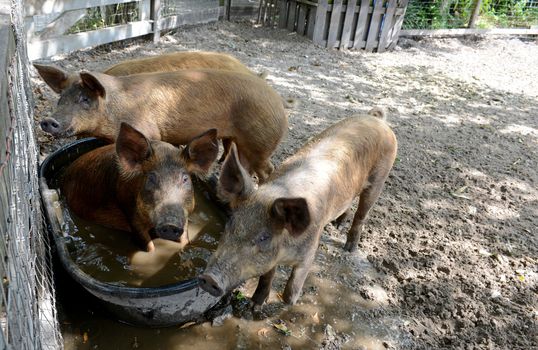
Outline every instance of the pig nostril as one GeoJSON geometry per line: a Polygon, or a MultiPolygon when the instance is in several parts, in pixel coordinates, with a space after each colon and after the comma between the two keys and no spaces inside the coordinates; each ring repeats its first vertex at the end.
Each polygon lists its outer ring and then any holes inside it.
{"type": "Polygon", "coordinates": [[[223,294],[223,290],[221,289],[213,278],[207,275],[203,275],[198,277],[199,286],[204,290],[214,296],[217,297],[221,296],[223,294]]]}
{"type": "Polygon", "coordinates": [[[51,126],[56,129],[57,128],[59,127],[59,124],[55,121],[51,121],[51,126]]]}
{"type": "Polygon", "coordinates": [[[179,237],[183,232],[183,228],[180,228],[174,225],[163,225],[159,227],[158,227],[156,231],[161,238],[166,239],[173,240],[177,240],[179,237]]]}
{"type": "Polygon", "coordinates": [[[40,124],[42,129],[46,129],[48,127],[48,123],[46,121],[42,121],[40,124]]]}

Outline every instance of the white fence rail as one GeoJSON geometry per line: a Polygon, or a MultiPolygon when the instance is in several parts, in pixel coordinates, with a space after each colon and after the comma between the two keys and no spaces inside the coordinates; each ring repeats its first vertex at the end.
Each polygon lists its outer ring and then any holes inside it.
{"type": "Polygon", "coordinates": [[[30,60],[44,58],[59,54],[71,52],[78,49],[91,47],[116,41],[152,34],[155,41],[159,39],[161,30],[169,30],[184,25],[206,23],[218,20],[221,10],[219,6],[219,0],[118,0],[30,0],[25,3],[25,21],[28,43],[28,54],[30,60]],[[136,20],[126,23],[73,34],[65,34],[73,25],[87,15],[89,9],[100,8],[103,13],[104,6],[136,2],[137,11],[136,20]]]}

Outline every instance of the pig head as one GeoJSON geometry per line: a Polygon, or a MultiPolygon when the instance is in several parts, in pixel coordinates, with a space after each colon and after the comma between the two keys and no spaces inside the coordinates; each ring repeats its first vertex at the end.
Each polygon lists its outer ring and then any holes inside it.
{"type": "Polygon", "coordinates": [[[102,147],[83,155],[74,162],[66,171],[62,188],[70,208],[75,214],[103,225],[135,233],[135,238],[147,251],[155,249],[151,239],[158,238],[179,241],[185,238],[184,232],[187,231],[188,216],[194,209],[194,191],[191,179],[191,173],[202,177],[208,173],[218,154],[218,146],[215,129],[210,130],[192,140],[188,145],[181,149],[162,141],[149,140],[141,133],[126,123],[122,123],[116,144],[102,147]]]}

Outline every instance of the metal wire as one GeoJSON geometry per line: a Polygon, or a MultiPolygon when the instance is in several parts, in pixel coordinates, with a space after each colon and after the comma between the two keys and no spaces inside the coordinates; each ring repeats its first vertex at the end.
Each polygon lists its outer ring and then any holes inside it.
{"type": "Polygon", "coordinates": [[[1,98],[7,113],[0,114],[1,137],[0,150],[0,222],[0,276],[2,280],[0,287],[0,348],[22,350],[29,349],[62,349],[61,337],[57,321],[54,291],[52,283],[52,271],[47,262],[50,246],[43,228],[38,187],[37,166],[37,150],[33,130],[32,100],[28,74],[28,65],[25,43],[24,25],[22,20],[20,2],[12,1],[12,30],[6,44],[7,59],[3,60],[8,65],[2,68],[5,73],[1,98]]]}
{"type": "Polygon", "coordinates": [[[202,10],[214,8],[219,5],[215,0],[161,0],[161,16],[164,17],[180,15],[196,12],[202,10]]]}
{"type": "Polygon", "coordinates": [[[66,34],[72,34],[104,28],[111,27],[132,22],[138,21],[140,18],[139,2],[130,2],[128,3],[123,3],[97,7],[88,8],[86,16],[73,25],[66,34]]]}

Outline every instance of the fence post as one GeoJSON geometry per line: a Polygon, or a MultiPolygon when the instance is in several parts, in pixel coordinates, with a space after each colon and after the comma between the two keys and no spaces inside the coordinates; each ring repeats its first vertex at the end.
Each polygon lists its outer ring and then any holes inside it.
{"type": "Polygon", "coordinates": [[[318,5],[316,10],[315,25],[313,35],[313,42],[319,45],[323,44],[323,41],[326,29],[326,20],[328,9],[328,0],[319,0],[318,5]]]}
{"type": "Polygon", "coordinates": [[[224,0],[224,20],[230,21],[231,5],[231,0],[224,0]]]}
{"type": "Polygon", "coordinates": [[[160,30],[161,8],[161,4],[160,0],[151,0],[151,18],[153,22],[153,42],[156,43],[159,41],[160,37],[160,30]]]}
{"type": "Polygon", "coordinates": [[[476,23],[478,19],[482,2],[482,0],[476,0],[474,9],[473,10],[468,26],[468,28],[474,28],[476,27],[476,23]]]}

